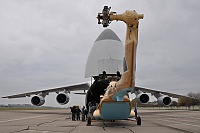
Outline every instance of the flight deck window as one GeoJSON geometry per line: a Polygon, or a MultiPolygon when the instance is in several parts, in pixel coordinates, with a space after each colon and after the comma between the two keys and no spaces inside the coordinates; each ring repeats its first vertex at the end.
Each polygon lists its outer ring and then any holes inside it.
{"type": "Polygon", "coordinates": [[[123,63],[123,68],[124,72],[128,70],[126,60],[126,58],[124,56],[123,63]]]}

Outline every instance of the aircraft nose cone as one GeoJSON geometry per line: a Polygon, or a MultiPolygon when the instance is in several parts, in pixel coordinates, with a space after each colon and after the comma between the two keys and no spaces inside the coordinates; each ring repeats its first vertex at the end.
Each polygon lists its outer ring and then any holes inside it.
{"type": "Polygon", "coordinates": [[[117,35],[110,29],[105,29],[98,37],[95,42],[103,40],[115,40],[121,42],[121,41],[117,35]]]}
{"type": "Polygon", "coordinates": [[[115,74],[118,72],[122,73],[121,72],[122,68],[122,60],[124,56],[124,48],[122,43],[118,36],[110,29],[105,29],[97,38],[92,47],[89,54],[86,65],[85,70],[85,77],[90,77],[99,76],[99,74],[102,74],[105,70],[106,74],[115,74]]]}

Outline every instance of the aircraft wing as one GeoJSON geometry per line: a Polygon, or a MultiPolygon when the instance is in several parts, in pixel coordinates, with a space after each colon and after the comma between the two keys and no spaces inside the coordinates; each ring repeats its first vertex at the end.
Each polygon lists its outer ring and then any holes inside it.
{"type": "Polygon", "coordinates": [[[163,91],[155,90],[147,88],[141,87],[137,87],[136,85],[135,89],[136,91],[139,90],[145,93],[146,91],[146,93],[150,93],[154,95],[155,94],[161,94],[168,95],[169,97],[178,98],[182,98],[180,97],[185,98],[192,98],[188,96],[185,96],[177,94],[167,92],[163,91]]]}
{"type": "Polygon", "coordinates": [[[89,88],[89,84],[87,83],[80,83],[82,84],[71,85],[63,87],[50,88],[50,89],[43,90],[30,92],[13,95],[1,97],[4,98],[10,98],[8,99],[14,98],[29,97],[32,95],[36,95],[40,93],[46,93],[47,96],[49,93],[56,92],[56,93],[64,91],[69,91],[67,92],[73,91],[84,90],[88,90],[89,88]]]}

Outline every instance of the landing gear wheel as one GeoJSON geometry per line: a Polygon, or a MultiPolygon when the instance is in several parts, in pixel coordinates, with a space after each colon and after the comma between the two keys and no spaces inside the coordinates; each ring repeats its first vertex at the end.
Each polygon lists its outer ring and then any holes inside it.
{"type": "Polygon", "coordinates": [[[141,125],[141,117],[139,115],[137,118],[137,125],[141,125]]]}
{"type": "Polygon", "coordinates": [[[91,117],[88,117],[87,120],[87,126],[91,126],[91,117]]]}

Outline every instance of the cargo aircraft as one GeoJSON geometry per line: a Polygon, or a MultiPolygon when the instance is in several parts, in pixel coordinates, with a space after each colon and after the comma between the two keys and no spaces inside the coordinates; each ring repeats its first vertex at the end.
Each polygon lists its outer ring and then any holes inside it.
{"type": "Polygon", "coordinates": [[[85,103],[88,110],[89,108],[89,103],[94,102],[98,104],[97,108],[95,110],[92,114],[92,118],[99,120],[122,120],[131,118],[136,120],[137,125],[141,125],[141,118],[136,116],[131,106],[129,96],[130,93],[135,93],[136,97],[136,101],[140,103],[146,103],[149,101],[149,97],[147,93],[150,93],[156,97],[158,105],[168,106],[172,102],[171,97],[176,98],[183,97],[187,97],[180,95],[146,88],[142,87],[135,86],[135,79],[136,57],[136,51],[138,43],[138,36],[139,20],[144,18],[144,14],[138,14],[135,10],[131,11],[126,11],[121,14],[117,14],[116,12],[112,12],[108,6],[104,6],[102,12],[97,14],[98,24],[103,24],[103,27],[107,27],[114,20],[121,21],[125,23],[127,27],[125,44],[125,48],[118,36],[110,29],[106,29],[99,35],[94,44],[89,54],[86,65],[85,72],[85,77],[90,77],[95,81],[91,83],[91,87],[88,83],[84,83],[55,88],[36,91],[1,97],[4,98],[12,98],[31,97],[31,102],[33,105],[42,106],[45,102],[45,98],[48,94],[56,91],[57,95],[56,99],[59,104],[63,105],[69,103],[69,96],[68,94],[72,91],[84,90],[85,93],[75,93],[78,94],[86,94],[85,103]],[[85,91],[86,89],[87,93],[85,91]]]}

